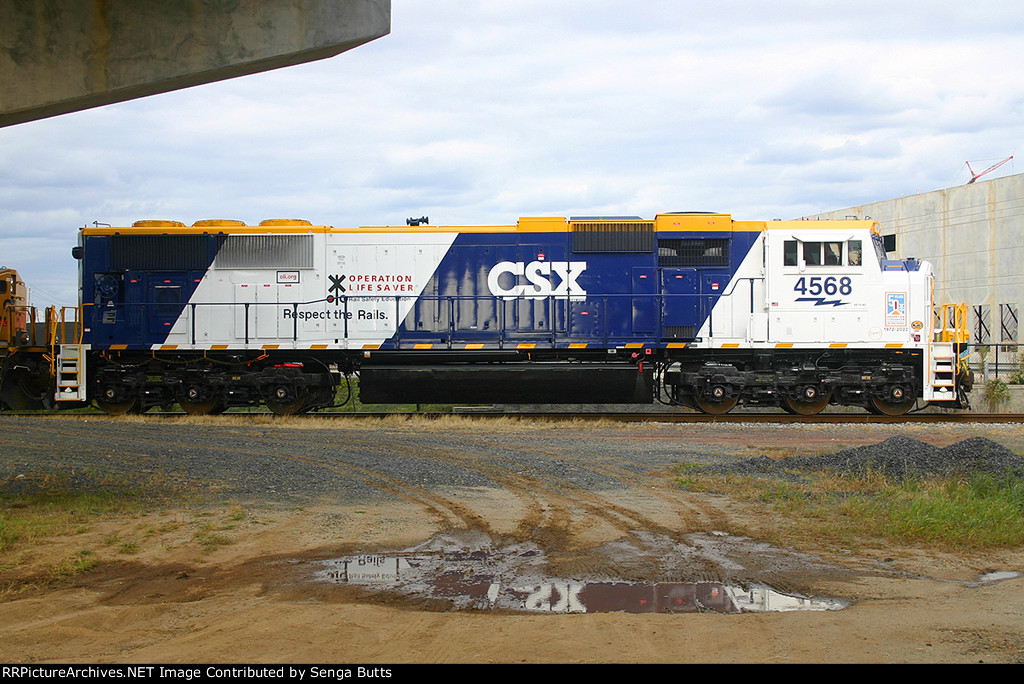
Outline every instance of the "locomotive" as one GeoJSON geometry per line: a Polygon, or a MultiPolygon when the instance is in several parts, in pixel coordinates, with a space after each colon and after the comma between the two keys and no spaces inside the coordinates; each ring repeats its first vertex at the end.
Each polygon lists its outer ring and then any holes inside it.
{"type": "Polygon", "coordinates": [[[139,221],[128,227],[83,227],[73,253],[79,264],[80,305],[46,312],[45,322],[15,294],[25,289],[13,271],[2,271],[3,334],[0,338],[0,398],[8,408],[95,405],[113,415],[177,403],[189,414],[217,413],[234,406],[264,405],[281,416],[331,407],[341,382],[356,375],[363,403],[667,403],[721,415],[738,405],[771,406],[799,414],[816,414],[831,404],[897,416],[925,404],[966,409],[971,385],[963,304],[934,307],[932,266],[926,261],[888,259],[876,221],[737,221],[727,213],[659,213],[653,220],[633,216],[527,217],[505,226],[431,226],[425,217],[402,226],[339,228],[286,218],[247,225],[240,221],[139,221]]]}

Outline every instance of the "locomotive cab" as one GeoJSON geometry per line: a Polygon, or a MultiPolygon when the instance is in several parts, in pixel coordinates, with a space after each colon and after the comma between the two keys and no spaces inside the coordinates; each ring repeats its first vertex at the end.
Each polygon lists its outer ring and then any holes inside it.
{"type": "Polygon", "coordinates": [[[692,363],[684,357],[664,382],[672,399],[710,413],[724,413],[739,403],[751,405],[777,405],[792,413],[814,414],[829,404],[856,405],[877,413],[903,414],[923,402],[964,408],[969,387],[956,371],[958,347],[967,340],[963,329],[950,330],[933,312],[933,271],[929,262],[888,259],[875,221],[776,221],[765,223],[759,239],[746,255],[700,331],[695,345],[707,351],[692,363]]]}

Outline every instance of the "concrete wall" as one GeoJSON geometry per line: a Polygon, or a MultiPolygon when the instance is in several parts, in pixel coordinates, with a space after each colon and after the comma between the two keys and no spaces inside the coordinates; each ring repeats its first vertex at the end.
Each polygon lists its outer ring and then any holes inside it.
{"type": "Polygon", "coordinates": [[[21,2],[0,0],[0,126],[8,125],[332,56],[390,33],[390,0],[28,0],[21,2]]]}
{"type": "Polygon", "coordinates": [[[991,180],[829,212],[804,218],[870,218],[880,222],[882,233],[896,235],[896,254],[899,258],[914,257],[932,262],[936,270],[936,303],[965,302],[972,308],[967,318],[973,332],[977,332],[977,305],[987,306],[989,343],[1006,342],[1000,333],[1000,305],[1010,305],[1019,317],[1024,305],[1024,173],[991,180]]]}

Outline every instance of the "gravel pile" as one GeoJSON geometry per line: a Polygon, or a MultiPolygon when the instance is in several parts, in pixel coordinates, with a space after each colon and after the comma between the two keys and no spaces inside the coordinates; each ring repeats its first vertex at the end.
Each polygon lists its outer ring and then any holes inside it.
{"type": "Polygon", "coordinates": [[[792,457],[776,461],[764,455],[725,466],[712,466],[705,471],[720,473],[784,475],[788,472],[825,470],[841,473],[860,474],[872,472],[894,479],[934,475],[962,475],[976,473],[1024,475],[1024,458],[1003,446],[984,437],[973,437],[943,448],[936,447],[909,437],[895,436],[877,444],[842,450],[833,454],[813,457],[792,457]]]}

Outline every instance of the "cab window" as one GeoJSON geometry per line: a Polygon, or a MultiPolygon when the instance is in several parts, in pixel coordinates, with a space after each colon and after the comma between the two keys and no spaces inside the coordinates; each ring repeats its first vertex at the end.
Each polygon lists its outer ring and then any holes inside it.
{"type": "Polygon", "coordinates": [[[823,243],[824,251],[824,265],[829,266],[842,266],[842,257],[843,247],[842,242],[828,242],[823,243]]]}
{"type": "Polygon", "coordinates": [[[799,266],[801,255],[805,266],[841,266],[845,265],[856,266],[862,265],[862,246],[860,240],[836,241],[825,242],[813,241],[786,240],[783,244],[783,266],[799,266]],[[844,262],[844,251],[847,255],[844,262]]]}
{"type": "Polygon", "coordinates": [[[858,266],[862,265],[862,248],[860,240],[850,240],[847,242],[848,256],[848,264],[851,266],[858,266]]]}
{"type": "Polygon", "coordinates": [[[805,242],[803,245],[803,253],[804,263],[808,266],[818,266],[822,265],[821,246],[822,248],[821,242],[805,242]]]}
{"type": "Polygon", "coordinates": [[[784,242],[784,266],[798,266],[798,244],[796,240],[788,240],[784,242]]]}

